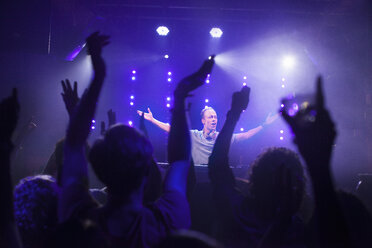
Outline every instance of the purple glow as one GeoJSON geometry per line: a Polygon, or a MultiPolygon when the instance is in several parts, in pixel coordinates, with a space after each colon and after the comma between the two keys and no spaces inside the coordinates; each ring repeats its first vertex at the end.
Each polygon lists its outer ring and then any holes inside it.
{"type": "Polygon", "coordinates": [[[171,97],[167,97],[166,100],[169,101],[171,100],[171,97]]]}
{"type": "Polygon", "coordinates": [[[209,99],[205,99],[205,103],[208,103],[209,101],[209,99]]]}
{"type": "Polygon", "coordinates": [[[133,106],[134,104],[134,102],[130,102],[130,105],[133,106]]]}
{"type": "Polygon", "coordinates": [[[280,140],[284,140],[284,136],[283,138],[281,135],[280,140]]]}
{"type": "Polygon", "coordinates": [[[210,78],[210,74],[209,75],[208,73],[207,78],[210,78]]]}
{"type": "Polygon", "coordinates": [[[96,123],[96,122],[93,118],[92,123],[96,123]]]}
{"type": "Polygon", "coordinates": [[[285,88],[285,85],[283,84],[280,86],[283,88],[285,88]]]}
{"type": "Polygon", "coordinates": [[[168,102],[166,105],[167,108],[170,108],[170,104],[168,102]]]}
{"type": "Polygon", "coordinates": [[[133,100],[134,99],[134,95],[131,95],[130,98],[131,99],[133,100]]]}
{"type": "Polygon", "coordinates": [[[244,128],[240,128],[240,131],[243,132],[244,130],[244,128]]]}
{"type": "Polygon", "coordinates": [[[295,110],[291,109],[288,111],[288,115],[292,117],[295,116],[296,112],[295,110]]]}
{"type": "Polygon", "coordinates": [[[170,77],[172,74],[172,72],[169,71],[168,74],[170,77]]]}
{"type": "Polygon", "coordinates": [[[282,64],[285,68],[290,69],[294,67],[295,63],[296,62],[294,57],[292,56],[287,56],[283,58],[282,64]]]}
{"type": "Polygon", "coordinates": [[[85,47],[86,43],[82,44],[84,45],[78,45],[71,53],[66,56],[65,60],[68,61],[73,61],[82,50],[85,47]]]}
{"type": "Polygon", "coordinates": [[[244,82],[243,85],[244,86],[248,85],[244,82]]]}
{"type": "Polygon", "coordinates": [[[131,77],[132,81],[136,80],[136,78],[137,77],[133,76],[131,77]]]}
{"type": "Polygon", "coordinates": [[[205,81],[208,85],[210,82],[210,80],[208,79],[205,81]]]}
{"type": "Polygon", "coordinates": [[[169,57],[169,55],[167,54],[163,56],[165,57],[163,58],[168,59],[169,57]]]}
{"type": "Polygon", "coordinates": [[[132,121],[128,121],[129,126],[132,126],[133,124],[133,122],[132,121]]]}
{"type": "Polygon", "coordinates": [[[284,77],[280,80],[282,80],[283,83],[286,79],[284,77]]]}
{"type": "Polygon", "coordinates": [[[94,130],[95,128],[95,126],[92,126],[91,129],[94,130]]]}
{"type": "Polygon", "coordinates": [[[245,76],[242,78],[245,80],[248,78],[245,76]]]}
{"type": "Polygon", "coordinates": [[[132,74],[136,74],[136,71],[134,70],[132,70],[132,74]]]}
{"type": "Polygon", "coordinates": [[[284,132],[284,130],[280,130],[280,133],[283,134],[284,132]]]}
{"type": "Polygon", "coordinates": [[[279,105],[282,107],[280,108],[284,108],[284,104],[279,105]]]}
{"type": "Polygon", "coordinates": [[[159,26],[156,30],[159,35],[162,36],[167,36],[169,32],[169,29],[165,26],[159,26]]]}
{"type": "Polygon", "coordinates": [[[173,80],[170,78],[168,78],[168,82],[171,82],[173,80]]]}
{"type": "Polygon", "coordinates": [[[210,31],[210,35],[213,37],[211,38],[219,38],[221,37],[223,33],[221,29],[219,28],[214,27],[214,29],[213,27],[210,31]]]}
{"type": "Polygon", "coordinates": [[[293,109],[297,112],[299,109],[299,107],[297,103],[294,103],[292,106],[293,109]]]}

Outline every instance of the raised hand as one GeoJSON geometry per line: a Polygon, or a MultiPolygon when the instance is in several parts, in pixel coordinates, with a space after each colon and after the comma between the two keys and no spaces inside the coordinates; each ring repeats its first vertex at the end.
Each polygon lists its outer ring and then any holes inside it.
{"type": "Polygon", "coordinates": [[[109,44],[109,36],[105,35],[100,35],[99,32],[95,32],[87,38],[88,53],[91,55],[92,62],[95,74],[95,78],[100,79],[104,78],[106,75],[106,67],[104,62],[102,58],[101,59],[102,48],[105,46],[109,44]]]}
{"type": "Polygon", "coordinates": [[[63,92],[61,93],[63,100],[65,104],[66,109],[70,117],[72,117],[71,116],[79,101],[79,99],[77,87],[77,83],[75,80],[73,87],[73,89],[70,82],[67,78],[64,82],[64,80],[61,81],[63,92]]]}
{"type": "Polygon", "coordinates": [[[4,99],[0,102],[0,140],[4,142],[9,142],[11,141],[11,137],[16,127],[18,121],[20,108],[17,96],[17,90],[18,89],[14,88],[11,96],[4,99]]]}
{"type": "Polygon", "coordinates": [[[240,113],[247,108],[249,101],[250,92],[250,88],[246,86],[244,86],[239,92],[235,92],[232,97],[232,100],[231,111],[235,112],[240,113]]]}
{"type": "Polygon", "coordinates": [[[146,109],[149,111],[146,113],[142,111],[138,110],[137,111],[138,115],[141,116],[143,115],[144,119],[148,120],[148,121],[152,122],[154,118],[153,119],[153,115],[150,109],[151,108],[146,109]]]}
{"type": "Polygon", "coordinates": [[[203,65],[202,65],[198,71],[186,77],[179,82],[174,93],[177,96],[183,97],[187,97],[189,93],[204,84],[207,77],[211,72],[212,68],[214,64],[214,57],[216,56],[212,55],[210,59],[204,61],[203,65]]]}
{"type": "Polygon", "coordinates": [[[263,124],[264,125],[269,125],[273,123],[279,116],[279,114],[278,113],[274,114],[273,114],[270,112],[267,116],[263,124]]]}
{"type": "Polygon", "coordinates": [[[111,109],[107,112],[108,118],[108,123],[109,127],[110,127],[116,124],[116,112],[115,112],[111,109]]]}

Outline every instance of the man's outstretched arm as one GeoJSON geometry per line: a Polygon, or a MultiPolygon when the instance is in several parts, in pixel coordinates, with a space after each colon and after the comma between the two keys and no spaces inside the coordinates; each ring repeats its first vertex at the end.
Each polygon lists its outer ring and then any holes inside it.
{"type": "Polygon", "coordinates": [[[235,141],[242,141],[248,139],[252,137],[258,133],[262,130],[263,130],[265,126],[269,125],[275,121],[278,117],[279,115],[277,114],[273,115],[272,116],[270,112],[269,115],[268,115],[263,123],[255,128],[251,129],[246,132],[236,134],[235,137],[235,141]]]}
{"type": "Polygon", "coordinates": [[[167,132],[171,132],[170,131],[171,126],[167,123],[162,122],[154,118],[152,113],[150,109],[151,108],[148,108],[148,112],[146,113],[142,111],[138,110],[137,111],[138,115],[141,116],[142,116],[143,113],[144,120],[145,119],[149,121],[158,127],[167,132]]]}

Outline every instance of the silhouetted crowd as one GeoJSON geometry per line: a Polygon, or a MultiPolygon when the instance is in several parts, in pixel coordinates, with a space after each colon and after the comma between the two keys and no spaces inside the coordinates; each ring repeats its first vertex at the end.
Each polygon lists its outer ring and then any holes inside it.
{"type": "Polygon", "coordinates": [[[231,169],[228,156],[234,129],[242,113],[249,104],[250,88],[246,86],[233,94],[231,106],[222,129],[218,134],[208,164],[208,169],[211,191],[210,211],[213,215],[202,228],[195,227],[191,220],[190,200],[195,192],[195,173],[191,155],[192,146],[186,111],[186,100],[192,92],[203,85],[214,64],[214,55],[205,61],[199,70],[181,80],[174,91],[168,142],[168,161],[170,166],[163,178],[153,155],[153,147],[148,139],[144,123],[145,115],[141,113],[140,130],[116,122],[115,112],[109,111],[108,128],[102,127],[102,136],[90,146],[87,141],[106,74],[106,68],[101,51],[109,42],[109,37],[96,32],[87,38],[87,45],[94,71],[94,77],[82,96],[78,96],[77,83],[71,84],[69,80],[62,81],[62,97],[70,118],[65,138],[58,142],[44,174],[24,178],[13,189],[11,177],[11,161],[14,142],[12,135],[16,127],[20,109],[16,90],[0,102],[0,247],[20,247],[33,248],[56,247],[60,248],[137,247],[167,248],[172,247],[261,247],[369,247],[372,243],[372,221],[370,213],[359,199],[352,194],[335,190],[332,178],[331,159],[336,133],[335,125],[326,109],[322,88],[322,78],[318,78],[316,85],[316,102],[292,116],[282,109],[280,114],[293,131],[299,154],[285,147],[272,147],[259,154],[250,167],[246,180],[238,180],[231,169]],[[92,168],[98,179],[106,186],[102,189],[91,189],[89,185],[88,164],[92,168]],[[300,155],[307,166],[301,164],[300,155]]]}

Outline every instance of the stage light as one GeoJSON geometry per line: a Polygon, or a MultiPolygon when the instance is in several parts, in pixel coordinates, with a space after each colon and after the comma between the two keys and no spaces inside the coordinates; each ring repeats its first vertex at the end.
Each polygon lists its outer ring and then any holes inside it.
{"type": "Polygon", "coordinates": [[[171,100],[171,97],[167,97],[166,100],[169,101],[171,100]]]}
{"type": "Polygon", "coordinates": [[[280,130],[280,133],[283,134],[284,132],[284,130],[280,130]]]}
{"type": "Polygon", "coordinates": [[[162,36],[167,36],[169,32],[169,29],[165,26],[159,26],[156,30],[159,35],[162,36]]]}
{"type": "Polygon", "coordinates": [[[131,95],[130,98],[131,99],[133,100],[134,99],[134,95],[131,95]]]}
{"type": "Polygon", "coordinates": [[[205,103],[208,103],[209,101],[209,99],[205,99],[205,103]]]}
{"type": "Polygon", "coordinates": [[[132,121],[128,121],[129,126],[132,126],[133,124],[133,122],[132,121]]]}
{"type": "Polygon", "coordinates": [[[291,56],[286,56],[285,58],[284,56],[282,63],[283,67],[288,68],[286,69],[290,69],[294,67],[295,63],[295,58],[291,56]]]}
{"type": "Polygon", "coordinates": [[[210,80],[208,79],[205,81],[208,85],[210,82],[210,80]]]}
{"type": "Polygon", "coordinates": [[[221,29],[219,28],[214,27],[214,29],[213,27],[210,31],[210,35],[214,38],[219,38],[221,37],[223,33],[221,29]]]}
{"type": "Polygon", "coordinates": [[[78,55],[86,45],[86,43],[85,43],[81,45],[79,45],[70,53],[66,56],[65,60],[69,61],[73,61],[78,55]]]}
{"type": "Polygon", "coordinates": [[[285,85],[283,84],[280,86],[283,88],[285,88],[285,85]]]}
{"type": "Polygon", "coordinates": [[[169,71],[168,74],[170,76],[173,74],[169,71]]]}
{"type": "Polygon", "coordinates": [[[170,82],[173,80],[170,78],[168,78],[167,81],[170,82]]]}
{"type": "Polygon", "coordinates": [[[92,126],[91,129],[94,130],[95,128],[95,126],[92,126]]]}
{"type": "Polygon", "coordinates": [[[168,102],[166,105],[167,108],[170,108],[170,104],[168,102]]]}
{"type": "Polygon", "coordinates": [[[284,82],[285,82],[286,79],[284,77],[281,79],[283,83],[284,82]]]}
{"type": "Polygon", "coordinates": [[[96,121],[94,120],[92,120],[92,123],[96,123],[96,121]]]}
{"type": "Polygon", "coordinates": [[[134,70],[132,70],[132,74],[136,74],[136,71],[134,70]]]}
{"type": "Polygon", "coordinates": [[[205,104],[205,108],[208,108],[207,104],[206,106],[205,104]]]}
{"type": "Polygon", "coordinates": [[[244,128],[240,128],[240,131],[243,132],[244,130],[244,128]]]}
{"type": "Polygon", "coordinates": [[[245,80],[248,78],[245,76],[242,78],[245,80]]]}
{"type": "Polygon", "coordinates": [[[137,77],[133,76],[131,77],[132,81],[135,81],[137,79],[135,78],[137,77]]]}
{"type": "Polygon", "coordinates": [[[168,59],[169,57],[169,55],[167,54],[163,56],[165,57],[163,58],[168,59]]]}
{"type": "Polygon", "coordinates": [[[248,85],[244,82],[243,85],[244,86],[248,85]]]}
{"type": "Polygon", "coordinates": [[[281,135],[280,140],[284,140],[284,136],[283,138],[281,135]]]}
{"type": "Polygon", "coordinates": [[[210,74],[207,74],[207,78],[210,78],[210,74]]]}
{"type": "Polygon", "coordinates": [[[134,102],[130,102],[130,105],[133,106],[134,104],[134,102]]]}
{"type": "Polygon", "coordinates": [[[282,107],[280,108],[284,108],[284,104],[279,105],[282,107]]]}

